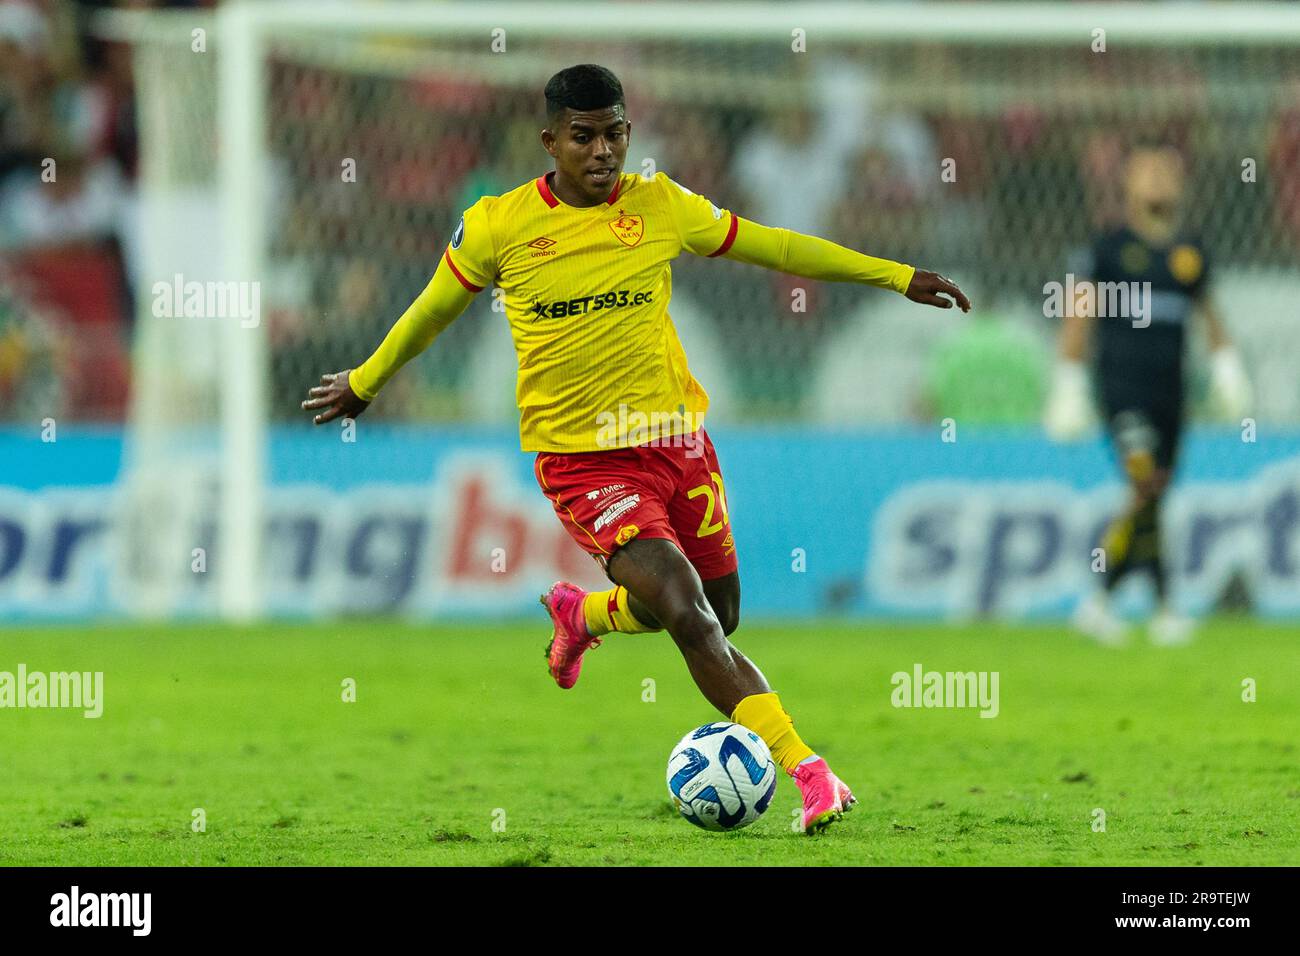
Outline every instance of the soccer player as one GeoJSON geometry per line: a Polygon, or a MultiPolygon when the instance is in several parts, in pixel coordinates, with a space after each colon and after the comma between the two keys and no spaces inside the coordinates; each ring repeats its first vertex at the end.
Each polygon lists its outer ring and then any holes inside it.
{"type": "MultiPolygon", "coordinates": [[[[936,274],[856,252],[828,241],[745,221],[658,173],[652,178],[622,172],[631,133],[621,83],[603,66],[579,65],[560,71],[545,86],[547,122],[540,139],[555,169],[502,195],[482,198],[465,212],[431,281],[368,360],[355,369],[324,376],[303,404],[318,424],[361,413],[400,367],[427,347],[490,282],[501,288],[518,358],[517,392],[522,450],[536,453],[535,478],[571,537],[599,562],[615,587],[594,594],[560,581],[541,598],[554,624],[547,655],[550,674],[562,689],[578,680],[583,654],[606,634],[669,631],[705,699],[728,718],[757,732],[802,791],[804,831],[818,833],[855,802],[850,791],[802,739],[760,670],[726,639],[738,627],[740,595],[737,559],[720,464],[702,423],[709,397],[692,375],[668,312],[672,262],[682,251],[736,260],[819,280],[855,282],[890,289],[922,304],[969,310],[969,301],[953,283],[936,274]]],[[[799,170],[790,170],[790,189],[798,189],[799,170]]]]}
{"type": "Polygon", "coordinates": [[[1105,531],[1101,545],[1107,560],[1103,586],[1083,600],[1075,615],[1075,627],[1102,643],[1119,644],[1126,640],[1126,624],[1111,610],[1109,598],[1118,583],[1133,571],[1147,570],[1154,586],[1159,608],[1149,624],[1149,638],[1158,645],[1179,645],[1191,640],[1195,623],[1171,605],[1162,553],[1161,506],[1177,457],[1184,420],[1184,361],[1188,326],[1197,317],[1205,323],[1211,354],[1211,389],[1214,406],[1226,417],[1241,418],[1250,403],[1250,389],[1240,360],[1210,299],[1207,257],[1202,244],[1182,229],[1183,167],[1179,155],[1170,148],[1141,148],[1130,154],[1125,169],[1126,222],[1118,228],[1104,231],[1094,240],[1083,280],[1094,284],[1067,314],[1061,330],[1060,357],[1044,420],[1049,434],[1064,440],[1080,437],[1088,429],[1091,407],[1085,358],[1090,342],[1095,346],[1095,375],[1098,396],[1111,439],[1130,486],[1130,501],[1105,531]],[[1101,314],[1106,305],[1128,301],[1128,308],[1108,310],[1124,314],[1101,314]]]}

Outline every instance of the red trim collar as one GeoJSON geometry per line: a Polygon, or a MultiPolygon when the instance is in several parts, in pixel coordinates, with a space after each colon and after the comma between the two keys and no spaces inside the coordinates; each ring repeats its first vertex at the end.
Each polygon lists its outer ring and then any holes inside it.
{"type": "Polygon", "coordinates": [[[559,201],[552,193],[547,180],[548,172],[538,177],[536,181],[536,185],[539,193],[544,202],[552,209],[559,205],[559,201]]]}
{"type": "MultiPolygon", "coordinates": [[[[535,181],[537,189],[543,201],[551,208],[555,208],[562,203],[553,193],[549,184],[548,177],[552,175],[552,171],[539,176],[535,181]]],[[[617,200],[621,192],[622,180],[622,173],[620,173],[613,189],[605,204],[612,206],[617,200]]]]}
{"type": "Polygon", "coordinates": [[[620,173],[616,181],[615,186],[609,197],[606,201],[606,204],[612,206],[618,198],[621,191],[622,181],[622,174],[620,173]]]}

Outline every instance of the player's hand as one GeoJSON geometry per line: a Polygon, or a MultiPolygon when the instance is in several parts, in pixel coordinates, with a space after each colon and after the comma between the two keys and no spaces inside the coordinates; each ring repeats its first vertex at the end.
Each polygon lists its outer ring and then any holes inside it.
{"type": "Polygon", "coordinates": [[[310,389],[307,399],[303,401],[301,407],[306,410],[324,409],[321,413],[314,416],[313,422],[318,425],[327,423],[341,416],[355,419],[368,407],[369,403],[359,398],[352,389],[348,380],[350,369],[335,373],[322,375],[321,384],[310,389]]]}
{"type": "Polygon", "coordinates": [[[969,312],[971,307],[970,301],[955,283],[935,272],[917,269],[914,274],[904,296],[912,301],[946,309],[952,307],[954,300],[964,313],[969,312]]]}

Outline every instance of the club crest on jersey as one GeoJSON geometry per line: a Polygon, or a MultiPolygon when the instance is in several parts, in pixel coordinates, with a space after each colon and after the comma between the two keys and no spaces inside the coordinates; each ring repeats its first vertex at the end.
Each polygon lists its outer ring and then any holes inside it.
{"type": "Polygon", "coordinates": [[[1203,269],[1203,260],[1201,255],[1193,246],[1182,244],[1172,250],[1168,258],[1168,267],[1175,280],[1184,285],[1190,285],[1198,279],[1203,269]]]}
{"type": "Polygon", "coordinates": [[[465,228],[463,215],[459,221],[456,229],[453,234],[450,245],[453,250],[458,249],[462,242],[464,237],[465,228]]]}
{"type": "Polygon", "coordinates": [[[644,236],[644,222],[642,216],[625,214],[620,211],[619,217],[608,224],[615,235],[621,242],[630,247],[636,246],[644,236]]]}

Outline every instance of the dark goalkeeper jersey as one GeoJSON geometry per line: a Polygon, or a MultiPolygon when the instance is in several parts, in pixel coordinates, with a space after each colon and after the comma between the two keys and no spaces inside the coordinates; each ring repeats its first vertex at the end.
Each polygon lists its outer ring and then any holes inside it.
{"type": "Polygon", "coordinates": [[[1153,245],[1125,227],[1099,235],[1093,244],[1088,262],[1081,269],[1083,277],[1098,283],[1095,351],[1098,379],[1123,379],[1131,387],[1181,390],[1187,329],[1196,303],[1203,297],[1207,284],[1207,259],[1201,243],[1189,237],[1178,237],[1166,245],[1153,245]],[[1131,306],[1121,316],[1105,306],[1120,301],[1125,293],[1131,306]],[[1123,284],[1126,292],[1120,293],[1114,284],[1123,284]],[[1141,303],[1141,315],[1134,303],[1141,303]]]}

